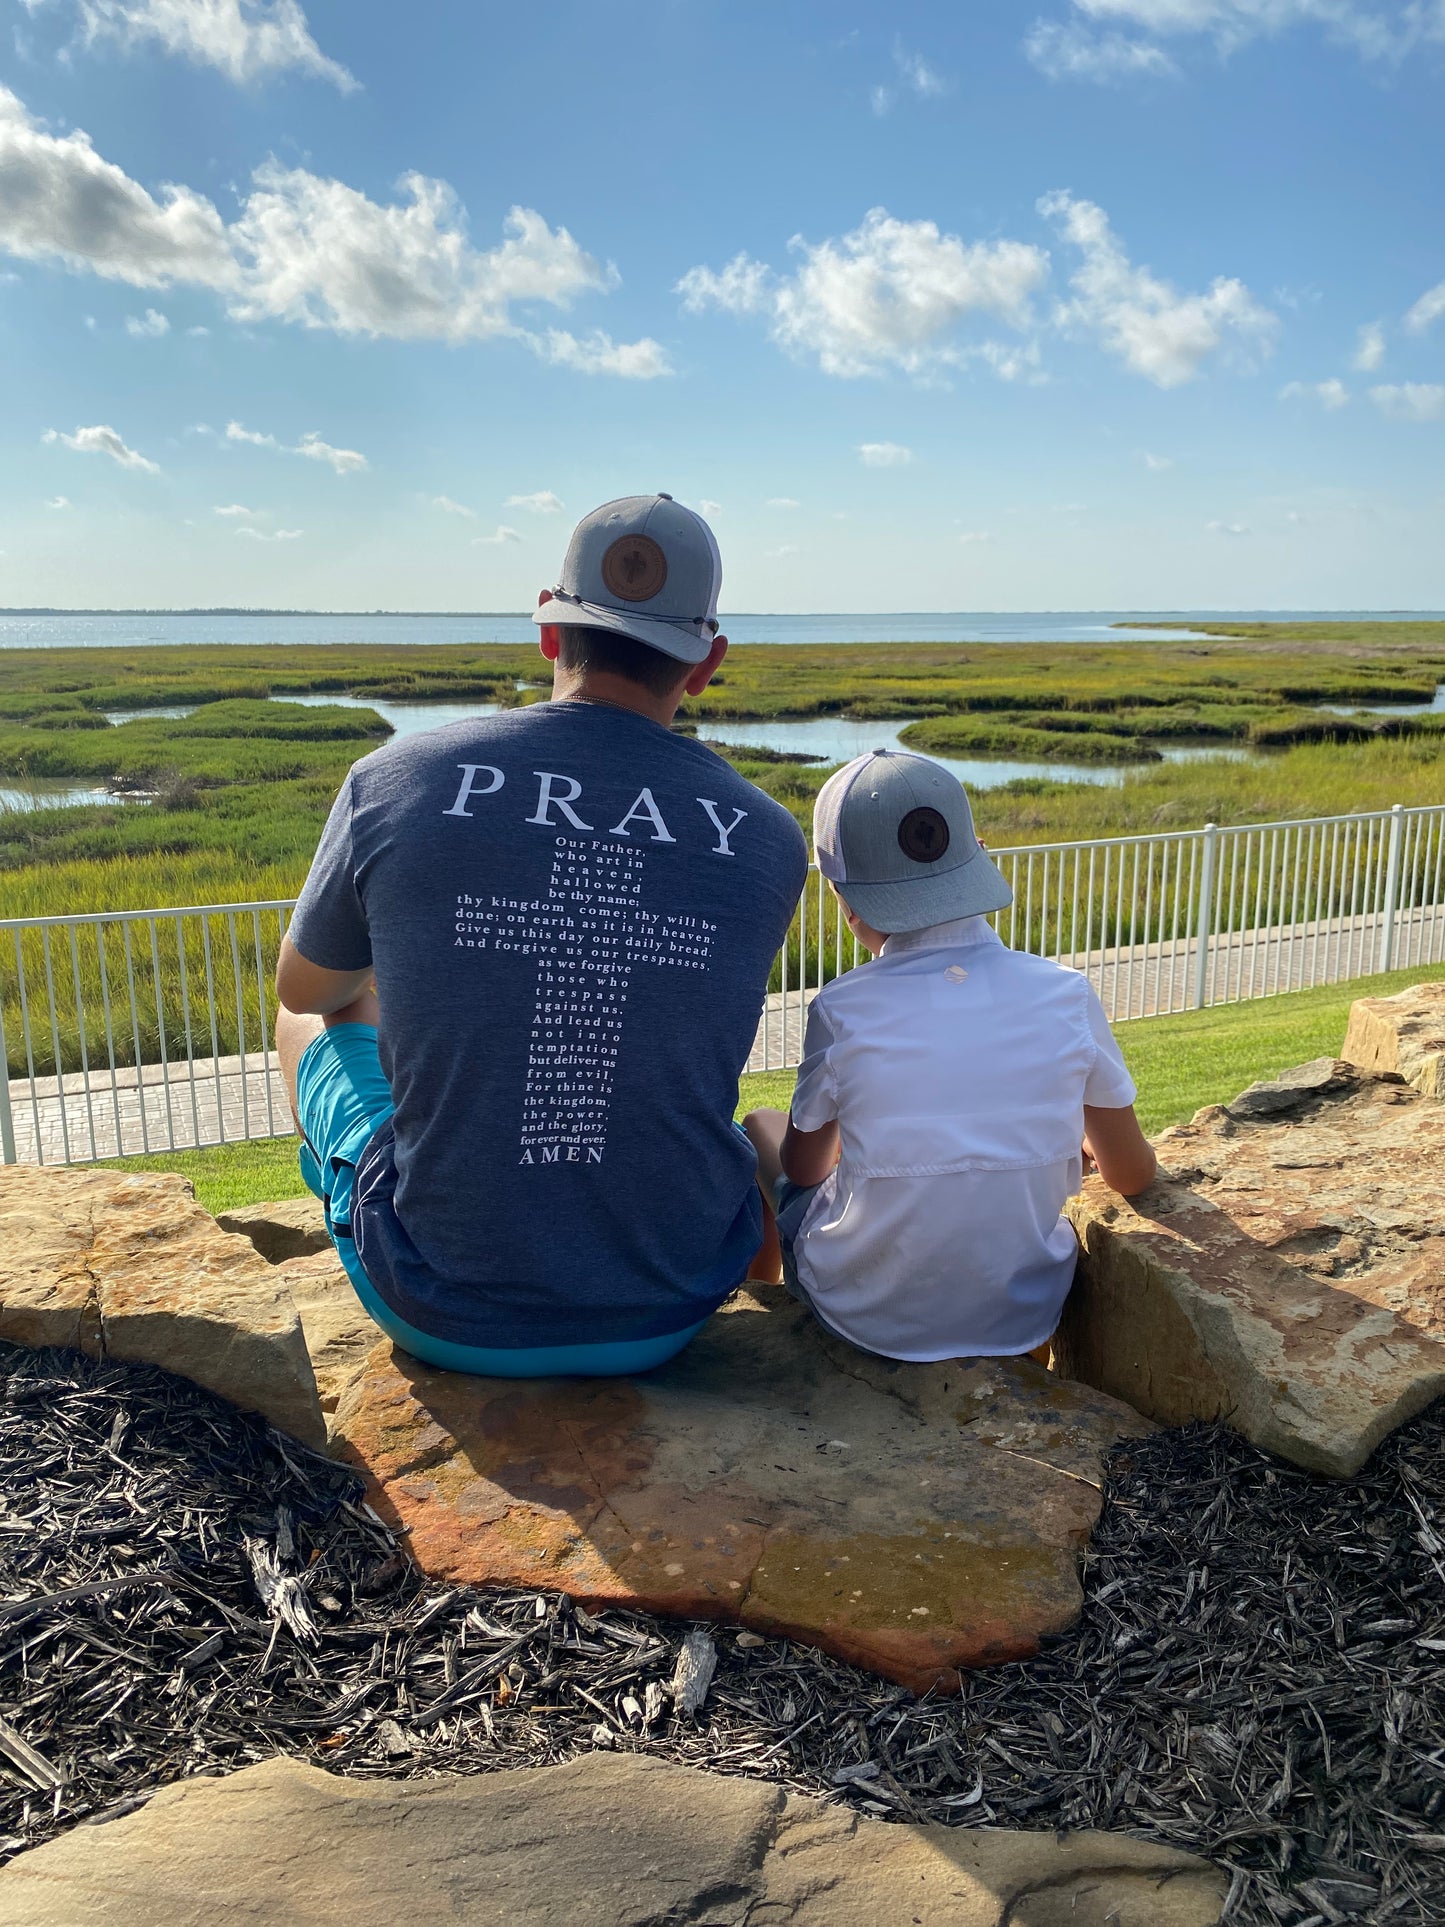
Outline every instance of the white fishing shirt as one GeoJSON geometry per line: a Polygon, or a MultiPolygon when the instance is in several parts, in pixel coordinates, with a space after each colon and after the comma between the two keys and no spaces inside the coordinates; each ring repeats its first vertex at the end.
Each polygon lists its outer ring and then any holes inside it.
{"type": "Polygon", "coordinates": [[[1072,1281],[1077,1243],[1061,1208],[1081,1182],[1084,1107],[1122,1108],[1136,1092],[1095,991],[1079,973],[1006,947],[983,917],[976,916],[889,938],[879,958],[830,982],[811,1005],[791,1116],[800,1131],[840,1124],[841,1161],[812,1198],[794,1243],[798,1276],[827,1326],[863,1349],[905,1361],[1025,1353],[1051,1337],[1072,1281]]]}

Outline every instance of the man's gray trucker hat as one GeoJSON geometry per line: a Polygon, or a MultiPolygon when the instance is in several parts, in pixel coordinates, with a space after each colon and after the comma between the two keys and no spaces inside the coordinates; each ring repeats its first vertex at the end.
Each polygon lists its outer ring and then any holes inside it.
{"type": "Polygon", "coordinates": [[[954,776],[927,758],[899,751],[875,750],[838,770],[818,793],[813,814],[817,868],[836,886],[851,910],[884,934],[908,932],[971,915],[999,910],[1012,902],[1012,889],[977,841],[966,791],[954,776]]]}
{"type": "Polygon", "coordinates": [[[532,614],[538,624],[604,628],[634,639],[684,663],[697,665],[707,657],[716,631],[722,566],[716,540],[705,520],[664,493],[613,500],[584,517],[573,533],[553,597],[532,614]]]}

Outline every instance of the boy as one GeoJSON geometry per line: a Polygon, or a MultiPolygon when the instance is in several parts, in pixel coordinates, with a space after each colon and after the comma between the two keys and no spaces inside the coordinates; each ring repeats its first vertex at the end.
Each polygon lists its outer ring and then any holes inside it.
{"type": "Polygon", "coordinates": [[[1046,1352],[1072,1281],[1077,1246],[1061,1207],[1079,1185],[1086,1154],[1109,1183],[1127,1196],[1147,1187],[1157,1167],[1131,1107],[1136,1093],[1093,987],[1077,972],[1005,947],[984,917],[1012,902],[1009,886],[976,839],[967,794],[951,775],[922,756],[876,750],[835,772],[818,795],[814,820],[815,859],[843,904],[849,927],[877,960],[830,983],[812,1003],[791,1113],[754,1111],[745,1123],[759,1156],[759,1182],[776,1215],[753,1272],[776,1281],[780,1270],[827,1328],[865,1350],[904,1361],[1046,1352]]]}

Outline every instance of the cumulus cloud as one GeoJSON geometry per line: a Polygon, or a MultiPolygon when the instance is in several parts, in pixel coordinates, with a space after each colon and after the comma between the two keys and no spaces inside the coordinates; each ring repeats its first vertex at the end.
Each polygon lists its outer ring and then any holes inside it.
{"type": "Polygon", "coordinates": [[[953,336],[964,319],[983,313],[1021,330],[1032,323],[1031,300],[1048,276],[1048,256],[1041,248],[1009,240],[968,243],[927,220],[901,221],[877,207],[849,235],[812,244],[799,237],[790,243],[799,263],[793,274],[781,274],[740,254],[719,271],[697,266],[684,275],[677,289],[690,313],[716,306],[732,313],[766,315],[773,340],[799,358],[814,358],[823,372],[848,378],[878,373],[892,367],[916,374],[966,358],[953,336]]]}
{"type": "Polygon", "coordinates": [[[868,442],[858,446],[858,455],[865,466],[876,468],[896,467],[910,464],[913,458],[911,449],[898,443],[886,442],[868,442]]]}
{"type": "MultiPolygon", "coordinates": [[[[240,85],[287,71],[297,71],[328,80],[346,93],[359,85],[343,66],[323,54],[312,36],[298,0],[77,0],[82,35],[88,43],[110,38],[127,47],[156,42],[168,53],[215,68],[240,85]]],[[[46,0],[24,0],[33,10],[46,0]]]]}
{"type": "Polygon", "coordinates": [[[50,429],[41,438],[46,444],[58,443],[76,452],[105,454],[122,467],[154,474],[160,473],[159,465],[128,446],[114,429],[107,425],[77,427],[73,435],[50,429]]]}
{"type": "Polygon", "coordinates": [[[471,508],[459,503],[444,495],[439,495],[431,499],[431,506],[440,511],[468,519],[476,519],[476,512],[471,508]]]}
{"type": "Polygon", "coordinates": [[[260,541],[288,541],[298,539],[305,533],[299,529],[278,529],[274,531],[265,531],[250,525],[241,525],[235,531],[236,535],[260,541]]]}
{"type": "Polygon", "coordinates": [[[529,494],[515,494],[506,498],[503,507],[518,508],[531,513],[542,514],[554,514],[562,511],[564,503],[553,491],[543,490],[529,494]]]}
{"type": "Polygon", "coordinates": [[[771,509],[789,511],[800,508],[800,502],[796,499],[788,497],[779,497],[775,498],[768,498],[765,505],[771,509]]]}
{"type": "Polygon", "coordinates": [[[58,495],[47,501],[46,506],[52,510],[62,511],[70,509],[72,505],[68,498],[58,495]]]}
{"type": "Polygon", "coordinates": [[[1211,520],[1206,525],[1207,530],[1212,533],[1232,537],[1240,537],[1247,536],[1250,532],[1248,526],[1238,523],[1232,523],[1219,520],[1211,520]]]}
{"type": "Polygon", "coordinates": [[[125,324],[127,333],[133,337],[144,339],[158,339],[170,333],[170,323],[166,315],[153,308],[147,308],[143,317],[128,316],[125,324]]]}
{"type": "Polygon", "coordinates": [[[669,372],[665,351],[653,339],[619,343],[600,331],[581,338],[560,330],[533,332],[514,316],[515,307],[539,303],[565,309],[580,295],[611,290],[619,277],[533,209],[512,208],[497,246],[479,251],[468,239],[466,213],[448,183],[413,173],[403,176],[396,201],[380,204],[340,181],[270,160],[256,170],[236,221],[226,224],[211,201],[184,186],[164,185],[155,195],[97,154],[87,134],[53,135],[31,116],[13,92],[0,88],[0,251],[88,271],[138,287],[197,286],[216,292],[234,318],[249,322],[277,321],[349,335],[462,342],[502,338],[521,340],[547,361],[584,371],[644,379],[669,372]]]}
{"type": "Polygon", "coordinates": [[[472,546],[501,546],[522,541],[521,531],[507,525],[499,525],[493,535],[473,538],[472,546]]]}
{"type": "Polygon", "coordinates": [[[719,502],[706,498],[702,498],[698,505],[699,512],[706,517],[717,515],[723,511],[723,505],[719,502]]]}
{"type": "Polygon", "coordinates": [[[1074,0],[1061,18],[1036,20],[1023,43],[1026,56],[1050,77],[1112,82],[1132,73],[1171,72],[1175,66],[1163,42],[1207,44],[1216,54],[1228,56],[1256,39],[1310,26],[1367,60],[1398,63],[1425,43],[1445,41],[1445,13],[1436,0],[1307,0],[1074,0]]]}
{"type": "Polygon", "coordinates": [[[242,504],[234,503],[226,505],[217,505],[212,509],[215,515],[225,518],[251,518],[261,515],[263,511],[254,510],[242,504]]]}
{"type": "MultiPolygon", "coordinates": [[[[251,445],[326,463],[339,475],[363,471],[369,467],[367,458],[358,451],[337,447],[325,442],[315,430],[305,433],[297,445],[282,444],[276,436],[267,432],[250,430],[233,419],[226,425],[225,440],[251,445]]],[[[194,433],[210,433],[203,427],[198,427],[194,433]]]]}
{"type": "Polygon", "coordinates": [[[670,375],[672,370],[666,351],[650,336],[631,343],[616,343],[605,331],[595,330],[583,340],[566,331],[551,329],[544,333],[525,336],[528,343],[543,360],[588,374],[605,373],[626,379],[647,380],[670,375]]]}
{"type": "Polygon", "coordinates": [[[1445,419],[1445,384],[1409,383],[1376,386],[1370,389],[1370,397],[1382,412],[1394,419],[1421,423],[1445,419]]]}
{"type": "Polygon", "coordinates": [[[1153,472],[1161,472],[1169,470],[1175,465],[1173,458],[1162,456],[1146,451],[1142,451],[1142,459],[1146,468],[1153,472]]]}
{"type": "Polygon", "coordinates": [[[1423,333],[1445,314],[1445,280],[1422,295],[1407,312],[1404,318],[1404,325],[1411,333],[1423,333]]]}
{"type": "Polygon", "coordinates": [[[1386,350],[1384,331],[1381,323],[1373,322],[1360,327],[1357,334],[1357,347],[1351,363],[1355,369],[1362,372],[1375,372],[1384,361],[1386,350]]]}
{"type": "Polygon", "coordinates": [[[1199,376],[1205,363],[1233,342],[1262,353],[1268,352],[1278,322],[1239,279],[1217,277],[1207,293],[1182,293],[1147,269],[1133,265],[1100,206],[1059,191],[1043,197],[1038,204],[1041,215],[1056,222],[1064,239],[1082,254],[1082,264],[1070,278],[1072,298],[1060,306],[1057,317],[1061,324],[1096,335],[1105,348],[1159,387],[1172,388],[1199,376]]]}
{"type": "Polygon", "coordinates": [[[992,542],[996,539],[991,531],[983,530],[966,530],[959,533],[957,540],[960,544],[965,545],[987,544],[992,542]]]}
{"type": "Polygon", "coordinates": [[[1285,385],[1280,391],[1280,398],[1285,400],[1303,398],[1316,400],[1327,410],[1334,411],[1346,406],[1350,399],[1350,393],[1345,384],[1337,378],[1330,378],[1316,383],[1293,381],[1285,385]]]}

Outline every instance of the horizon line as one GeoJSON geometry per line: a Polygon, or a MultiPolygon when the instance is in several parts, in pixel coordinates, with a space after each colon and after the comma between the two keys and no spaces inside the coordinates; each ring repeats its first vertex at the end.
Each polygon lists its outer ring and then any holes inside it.
{"type": "MultiPolygon", "coordinates": [[[[1162,608],[1157,606],[1141,608],[1099,608],[1071,607],[998,609],[848,610],[768,611],[731,610],[726,618],[802,620],[848,617],[876,620],[892,617],[925,618],[946,617],[1088,615],[1225,618],[1258,614],[1288,616],[1365,616],[1372,615],[1438,617],[1442,612],[1425,608],[1369,608],[1360,606],[1317,609],[1284,606],[1251,608],[1191,607],[1162,608]]],[[[487,620],[530,620],[533,610],[344,609],[226,606],[149,607],[0,606],[0,617],[46,616],[259,617],[328,617],[487,620]]]]}

